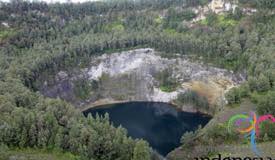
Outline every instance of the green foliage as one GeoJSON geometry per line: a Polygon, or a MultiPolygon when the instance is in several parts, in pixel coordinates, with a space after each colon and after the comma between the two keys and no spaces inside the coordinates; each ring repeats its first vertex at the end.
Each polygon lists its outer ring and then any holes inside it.
{"type": "Polygon", "coordinates": [[[173,8],[169,8],[168,12],[163,25],[165,26],[163,27],[167,29],[165,30],[176,30],[180,32],[184,30],[179,29],[182,25],[184,21],[190,21],[197,16],[196,15],[191,9],[178,10],[173,8]]]}
{"type": "Polygon", "coordinates": [[[200,125],[196,131],[193,131],[184,133],[182,137],[181,138],[181,143],[183,147],[188,147],[188,148],[193,146],[196,138],[197,138],[198,134],[200,133],[202,128],[201,127],[200,125]]]}
{"type": "Polygon", "coordinates": [[[12,159],[11,158],[11,157],[15,158],[26,159],[35,160],[33,159],[46,160],[78,160],[82,159],[78,156],[67,152],[62,152],[54,150],[50,150],[32,149],[28,149],[10,148],[6,148],[4,152],[1,152],[2,151],[0,148],[0,151],[1,155],[0,160],[12,159]]]}
{"type": "MultiPolygon", "coordinates": [[[[16,109],[11,113],[10,117],[5,116],[5,119],[0,121],[1,128],[0,129],[0,142],[13,146],[24,147],[53,148],[69,151],[87,158],[102,159],[115,159],[119,157],[126,160],[131,159],[134,149],[135,143],[138,143],[139,141],[136,142],[130,138],[128,138],[125,130],[121,128],[115,128],[110,124],[108,116],[94,118],[90,116],[86,119],[81,114],[76,112],[72,107],[59,100],[49,100],[38,103],[36,109],[32,110],[21,108],[16,109]]],[[[144,144],[146,150],[150,147],[146,144],[144,144]]]]}
{"type": "Polygon", "coordinates": [[[201,5],[199,6],[205,5],[211,1],[209,0],[186,0],[186,5],[189,6],[198,6],[201,5]]]}
{"type": "Polygon", "coordinates": [[[138,141],[140,142],[137,142],[135,146],[132,160],[149,160],[152,158],[150,158],[151,156],[149,150],[149,148],[147,142],[143,141],[138,141]]]}
{"type": "Polygon", "coordinates": [[[227,123],[219,123],[209,128],[206,132],[206,138],[208,139],[208,143],[212,144],[226,144],[235,143],[236,141],[240,141],[239,137],[236,133],[230,132],[228,132],[228,130],[227,123]]]}
{"type": "Polygon", "coordinates": [[[271,90],[270,82],[268,78],[262,74],[260,74],[259,78],[253,78],[253,77],[248,79],[248,81],[251,91],[265,92],[269,90],[270,88],[271,90]]]}
{"type": "Polygon", "coordinates": [[[172,77],[171,72],[167,69],[164,70],[156,74],[155,77],[157,79],[159,83],[160,89],[164,92],[171,92],[175,91],[179,84],[178,84],[176,79],[172,77]]]}
{"type": "Polygon", "coordinates": [[[274,9],[275,8],[275,4],[274,0],[256,0],[257,4],[257,7],[260,9],[274,9]]]}
{"type": "Polygon", "coordinates": [[[236,6],[235,11],[232,17],[232,18],[236,20],[241,20],[241,19],[244,15],[243,10],[242,12],[242,8],[237,7],[236,6]]]}
{"type": "Polygon", "coordinates": [[[233,88],[229,91],[225,94],[227,95],[225,95],[227,100],[230,105],[235,104],[237,104],[241,102],[241,99],[246,97],[250,96],[250,92],[249,87],[247,83],[244,84],[243,83],[240,87],[236,88],[233,88]]]}
{"type": "Polygon", "coordinates": [[[207,15],[204,23],[206,23],[208,25],[214,25],[216,23],[217,19],[218,19],[216,14],[213,12],[209,12],[211,13],[207,13],[209,14],[207,15]]]}
{"type": "Polygon", "coordinates": [[[257,108],[257,112],[262,115],[267,114],[275,115],[275,93],[274,91],[270,91],[265,95],[260,97],[262,98],[258,99],[257,108]]]}
{"type": "Polygon", "coordinates": [[[273,123],[269,121],[267,121],[263,122],[260,126],[260,133],[261,137],[260,137],[263,141],[268,142],[266,141],[271,141],[275,139],[275,127],[274,123],[273,123]]]}
{"type": "Polygon", "coordinates": [[[239,3],[244,6],[247,7],[256,7],[257,5],[257,0],[239,0],[239,3]]]}
{"type": "Polygon", "coordinates": [[[156,18],[155,19],[155,23],[159,25],[163,23],[163,18],[159,16],[156,18]]]}
{"type": "Polygon", "coordinates": [[[237,21],[233,19],[231,19],[222,15],[220,15],[220,17],[219,15],[217,20],[218,26],[220,26],[226,28],[226,27],[235,26],[237,23],[237,21]]]}
{"type": "Polygon", "coordinates": [[[89,80],[85,79],[80,79],[75,81],[74,82],[74,92],[77,97],[83,100],[84,100],[90,97],[91,93],[92,90],[97,88],[97,87],[96,83],[91,83],[89,80]]]}
{"type": "MultiPolygon", "coordinates": [[[[216,66],[247,73],[249,87],[252,92],[248,91],[246,87],[231,92],[229,98],[232,103],[239,102],[240,98],[248,96],[258,104],[257,111],[262,114],[267,113],[274,114],[274,91],[275,71],[274,27],[275,21],[272,10],[274,6],[272,0],[240,0],[242,5],[247,4],[251,6],[256,5],[259,12],[252,16],[247,16],[238,11],[232,15],[225,15],[221,16],[211,13],[202,22],[204,26],[196,25],[190,26],[181,22],[191,20],[195,15],[192,11],[177,6],[196,6],[206,4],[208,0],[171,0],[159,1],[144,0],[140,1],[122,1],[90,2],[79,4],[49,4],[37,2],[33,3],[26,1],[12,1],[12,3],[0,3],[0,22],[6,22],[15,29],[1,29],[0,34],[1,43],[0,52],[0,142],[14,147],[58,148],[65,151],[74,153],[89,159],[116,159],[127,160],[140,157],[143,152],[147,154],[147,145],[143,144],[138,147],[137,142],[128,137],[125,130],[121,128],[115,128],[108,122],[107,118],[85,118],[69,104],[58,99],[54,100],[46,98],[37,92],[39,88],[36,84],[43,78],[43,74],[52,77],[59,71],[65,68],[79,67],[83,68],[89,65],[89,59],[102,53],[144,46],[154,48],[163,52],[169,57],[176,53],[183,55],[192,55],[216,66]]],[[[179,95],[177,103],[193,103],[200,107],[208,107],[207,99],[190,91],[187,95],[179,95]]],[[[173,91],[178,85],[175,79],[171,78],[170,71],[165,72],[159,75],[160,88],[165,91],[173,91]]],[[[90,83],[77,81],[75,90],[79,97],[84,99],[88,97],[90,92],[90,83]]],[[[229,137],[222,126],[217,126],[217,132],[209,133],[213,141],[220,141],[229,137]]]]}
{"type": "MultiPolygon", "coordinates": [[[[236,25],[237,25],[238,21],[234,19],[238,19],[237,16],[241,16],[242,15],[227,15],[229,16],[222,15],[218,15],[212,12],[210,12],[206,17],[206,19],[202,20],[200,23],[204,25],[214,26],[224,28],[232,27],[236,25]]],[[[237,14],[237,12],[235,13],[237,14]]],[[[240,14],[239,12],[238,14],[240,14]]]]}
{"type": "Polygon", "coordinates": [[[262,92],[263,92],[267,91],[271,88],[269,79],[265,76],[264,75],[260,75],[259,79],[258,80],[258,86],[257,91],[262,92]]]}
{"type": "Polygon", "coordinates": [[[226,98],[229,104],[241,103],[239,102],[241,102],[241,97],[238,89],[234,88],[232,89],[226,94],[226,98]]]}
{"type": "Polygon", "coordinates": [[[170,85],[168,86],[160,86],[160,90],[164,92],[171,92],[175,91],[175,86],[170,85]]]}
{"type": "Polygon", "coordinates": [[[176,29],[175,29],[168,28],[164,30],[164,32],[170,35],[176,35],[177,33],[176,29]]]}
{"type": "Polygon", "coordinates": [[[124,31],[124,27],[122,23],[118,22],[114,22],[114,23],[109,24],[105,26],[105,30],[108,32],[123,32],[124,31]]]}
{"type": "Polygon", "coordinates": [[[180,17],[181,15],[181,19],[189,21],[196,17],[196,15],[192,10],[186,9],[188,10],[184,10],[181,14],[180,17]]]}
{"type": "Polygon", "coordinates": [[[4,29],[0,27],[0,41],[3,39],[5,39],[12,36],[16,34],[16,32],[12,29],[4,29]]]}
{"type": "Polygon", "coordinates": [[[193,106],[197,109],[201,109],[208,110],[209,108],[209,104],[207,98],[200,95],[196,92],[191,90],[189,90],[182,94],[179,94],[175,102],[178,104],[182,105],[186,104],[195,105],[193,106]]]}

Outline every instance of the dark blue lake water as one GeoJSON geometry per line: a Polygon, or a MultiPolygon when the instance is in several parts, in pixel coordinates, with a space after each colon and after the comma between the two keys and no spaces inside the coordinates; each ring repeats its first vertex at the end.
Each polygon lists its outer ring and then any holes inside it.
{"type": "Polygon", "coordinates": [[[190,131],[197,129],[199,125],[205,126],[211,118],[207,116],[201,114],[195,113],[184,112],[176,110],[172,105],[164,103],[144,102],[132,102],[128,103],[100,106],[100,107],[90,109],[84,112],[84,116],[90,113],[94,116],[98,113],[100,115],[104,115],[106,112],[109,113],[110,119],[116,127],[117,126],[121,125],[128,130],[128,135],[134,138],[141,138],[149,142],[150,146],[164,156],[175,148],[180,146],[180,141],[181,137],[185,132],[190,131]]]}

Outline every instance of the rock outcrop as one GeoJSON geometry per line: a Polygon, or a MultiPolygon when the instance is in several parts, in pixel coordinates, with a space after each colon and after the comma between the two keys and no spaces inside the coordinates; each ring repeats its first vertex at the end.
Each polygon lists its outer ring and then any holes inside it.
{"type": "MultiPolygon", "coordinates": [[[[100,56],[92,58],[89,67],[85,68],[74,74],[61,71],[55,76],[55,82],[50,84],[45,82],[43,86],[40,90],[44,95],[51,97],[59,97],[74,104],[76,106],[82,108],[103,104],[115,102],[138,101],[145,101],[164,102],[169,103],[176,99],[178,94],[183,93],[188,89],[194,89],[199,92],[201,91],[193,85],[198,84],[206,86],[209,84],[209,87],[202,87],[201,93],[209,93],[209,97],[214,103],[215,99],[222,99],[224,92],[229,88],[238,84],[243,79],[238,79],[238,77],[231,72],[226,70],[208,66],[197,62],[192,62],[186,58],[179,55],[177,58],[164,58],[160,56],[160,54],[153,49],[149,48],[143,48],[129,51],[125,51],[120,53],[104,54],[100,56]],[[74,81],[76,81],[83,78],[92,83],[96,83],[96,88],[92,90],[89,98],[80,100],[74,94],[74,81]],[[179,85],[174,91],[166,92],[161,90],[159,80],[156,78],[157,74],[167,69],[171,75],[170,75],[179,85]]],[[[190,107],[184,107],[181,109],[190,111],[190,107]]]]}

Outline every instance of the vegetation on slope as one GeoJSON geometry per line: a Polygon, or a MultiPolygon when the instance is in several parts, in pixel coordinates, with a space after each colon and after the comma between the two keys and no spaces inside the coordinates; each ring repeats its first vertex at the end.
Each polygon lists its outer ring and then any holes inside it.
{"type": "Polygon", "coordinates": [[[179,85],[179,84],[176,79],[172,77],[172,72],[167,69],[164,70],[156,74],[155,79],[156,77],[156,81],[157,79],[159,83],[159,88],[164,92],[172,92],[176,90],[176,89],[179,85]]]}
{"type": "MultiPolygon", "coordinates": [[[[41,2],[13,1],[9,3],[0,3],[0,22],[8,22],[11,31],[16,33],[7,34],[1,30],[1,35],[5,35],[0,47],[0,143],[4,143],[10,147],[56,148],[73,153],[85,159],[111,160],[116,159],[140,159],[144,160],[149,159],[150,150],[148,144],[128,138],[125,130],[121,128],[115,128],[108,122],[108,117],[102,118],[86,118],[67,103],[59,99],[48,99],[36,92],[40,83],[39,78],[54,75],[57,71],[74,67],[83,67],[92,56],[106,52],[111,52],[118,49],[142,46],[149,46],[162,51],[169,55],[176,53],[198,57],[210,64],[233,70],[240,73],[245,73],[248,78],[247,94],[237,90],[230,92],[230,103],[238,103],[240,98],[250,98],[258,104],[257,110],[261,113],[274,113],[274,105],[275,62],[274,33],[275,18],[273,14],[274,6],[274,0],[253,0],[253,6],[257,7],[258,12],[252,16],[236,13],[231,13],[221,16],[211,13],[207,18],[207,23],[190,25],[189,20],[195,15],[184,7],[203,5],[203,1],[186,0],[166,1],[159,0],[121,1],[117,0],[104,2],[90,2],[79,4],[48,4],[41,2]],[[261,100],[254,98],[261,96],[261,100]]],[[[87,92],[78,94],[80,98],[86,98],[87,92]]],[[[271,135],[268,140],[275,140],[271,135]]],[[[224,137],[219,134],[213,137],[224,137]]]]}
{"type": "Polygon", "coordinates": [[[197,92],[190,90],[189,90],[182,94],[179,94],[176,100],[175,101],[176,104],[181,105],[193,105],[195,109],[199,110],[202,111],[200,110],[208,111],[209,109],[209,103],[207,98],[198,94],[197,92]]]}
{"type": "Polygon", "coordinates": [[[72,154],[70,153],[66,153],[58,151],[50,151],[38,149],[30,149],[32,148],[24,149],[12,149],[5,146],[1,146],[0,152],[1,158],[0,156],[0,160],[5,160],[9,159],[20,160],[58,160],[80,160],[80,157],[72,154]]]}

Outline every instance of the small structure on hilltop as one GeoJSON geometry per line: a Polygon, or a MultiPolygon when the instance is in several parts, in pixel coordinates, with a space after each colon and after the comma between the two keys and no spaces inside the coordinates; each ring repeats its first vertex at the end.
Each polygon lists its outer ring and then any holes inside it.
{"type": "Polygon", "coordinates": [[[201,7],[201,6],[192,9],[197,15],[197,17],[192,20],[192,22],[196,22],[206,18],[206,14],[210,11],[211,11],[217,14],[222,14],[231,10],[234,12],[235,10],[238,6],[238,0],[212,0],[208,5],[201,7]]]}
{"type": "Polygon", "coordinates": [[[213,12],[218,13],[225,11],[224,10],[225,3],[224,0],[212,0],[210,4],[209,3],[209,7],[213,12]]]}
{"type": "Polygon", "coordinates": [[[208,7],[214,12],[218,14],[221,13],[226,12],[232,10],[234,11],[237,6],[238,1],[236,0],[231,1],[227,0],[212,0],[209,5],[208,7]]]}

